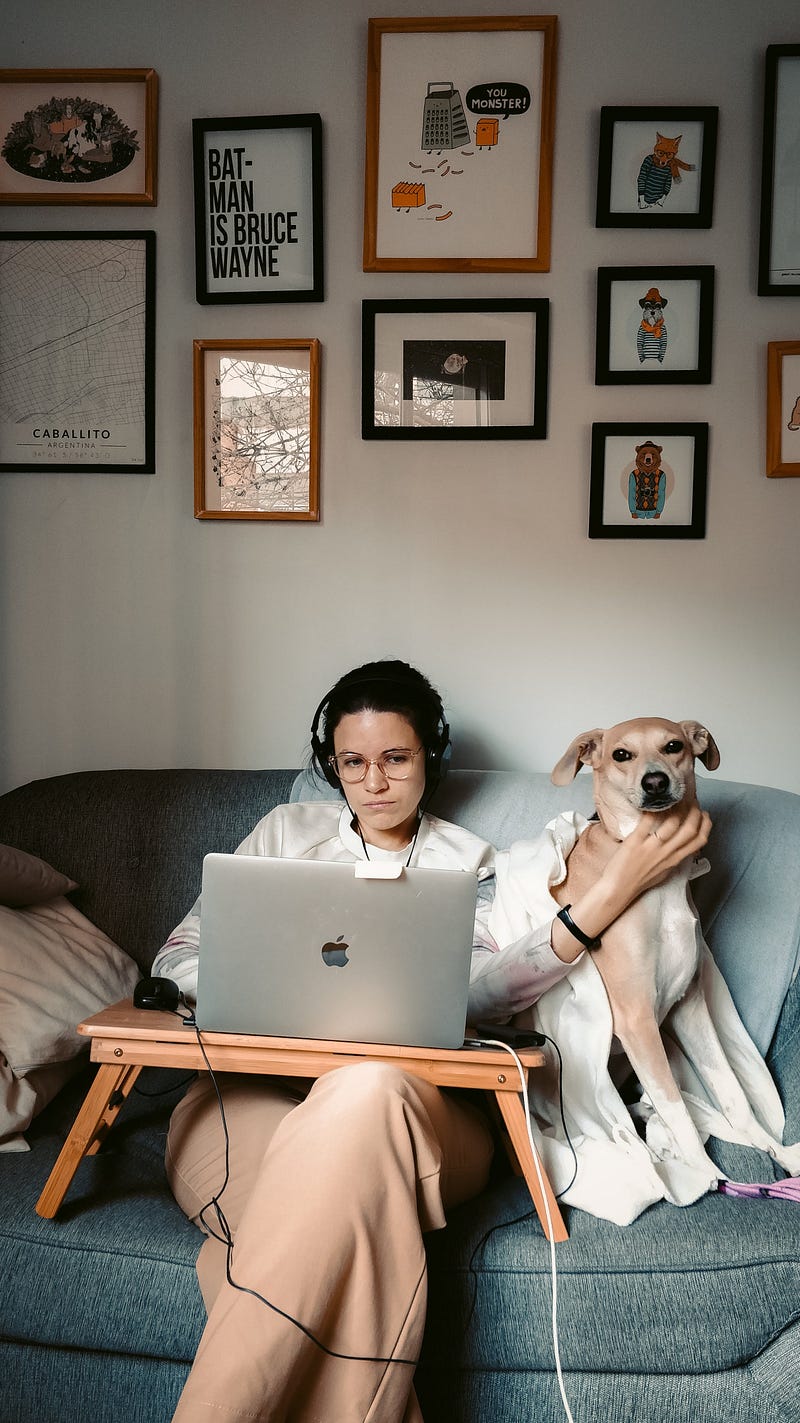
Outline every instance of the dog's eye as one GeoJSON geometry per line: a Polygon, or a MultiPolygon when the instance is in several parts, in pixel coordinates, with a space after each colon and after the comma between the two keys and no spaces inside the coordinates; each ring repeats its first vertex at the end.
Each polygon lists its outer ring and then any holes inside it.
{"type": "Polygon", "coordinates": [[[675,739],[668,742],[664,749],[665,754],[675,755],[680,753],[686,748],[683,741],[675,739]]]}
{"type": "Polygon", "coordinates": [[[626,762],[633,759],[632,753],[623,748],[617,748],[612,753],[612,759],[618,762],[626,762]]]}

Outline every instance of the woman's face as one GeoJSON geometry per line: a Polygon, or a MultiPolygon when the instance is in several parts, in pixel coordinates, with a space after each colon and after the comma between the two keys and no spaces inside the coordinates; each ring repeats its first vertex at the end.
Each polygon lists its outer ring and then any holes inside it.
{"type": "Polygon", "coordinates": [[[345,752],[355,753],[371,763],[363,780],[355,783],[342,783],[342,790],[357,819],[366,842],[385,849],[398,849],[408,844],[416,829],[418,807],[425,789],[425,751],[414,758],[410,775],[404,780],[390,780],[375,762],[391,750],[417,751],[421,746],[417,733],[405,717],[395,712],[367,710],[342,716],[334,732],[334,751],[337,756],[345,752]]]}

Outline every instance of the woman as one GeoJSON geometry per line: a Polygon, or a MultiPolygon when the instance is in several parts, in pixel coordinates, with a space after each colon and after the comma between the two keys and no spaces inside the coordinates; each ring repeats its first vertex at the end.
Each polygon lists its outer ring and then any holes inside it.
{"type": "MultiPolygon", "coordinates": [[[[424,1329],[426,1281],[423,1231],[444,1226],[446,1210],[480,1192],[488,1178],[493,1143],[485,1121],[461,1093],[448,1094],[386,1063],[343,1066],[313,1082],[229,1076],[220,1080],[230,1149],[230,1175],[221,1204],[236,1244],[226,1271],[227,1247],[210,1205],[225,1181],[225,1139],[213,1083],[203,1073],[173,1113],[167,1147],[167,1172],[178,1204],[208,1235],[197,1263],[209,1319],[175,1416],[176,1423],[207,1418],[388,1423],[421,1419],[411,1385],[424,1329]]],[[[427,813],[450,739],[440,697],[421,674],[403,662],[383,661],[360,667],[342,677],[316,710],[311,737],[313,765],[342,793],[345,803],[306,803],[277,807],[258,824],[238,852],[324,860],[383,859],[474,872],[485,891],[491,881],[493,852],[484,841],[427,813]]],[[[500,952],[485,928],[490,896],[479,892],[469,1018],[504,1020],[566,974],[583,947],[559,919],[500,952]]],[[[631,835],[610,862],[599,884],[571,908],[582,935],[594,938],[638,895],[706,841],[708,818],[690,831],[661,822],[659,838],[631,835]]],[[[189,999],[196,991],[200,904],[194,906],[156,957],[152,971],[175,979],[189,999]]]]}

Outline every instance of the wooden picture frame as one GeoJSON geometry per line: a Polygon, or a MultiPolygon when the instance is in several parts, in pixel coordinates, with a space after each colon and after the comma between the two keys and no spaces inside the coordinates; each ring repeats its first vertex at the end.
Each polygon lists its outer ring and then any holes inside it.
{"type": "Polygon", "coordinates": [[[760,229],[757,290],[760,296],[800,296],[800,222],[797,217],[800,198],[797,153],[798,124],[797,115],[800,110],[800,44],[768,45],[765,58],[765,72],[760,229]]]}
{"type": "Polygon", "coordinates": [[[322,122],[319,113],[269,117],[207,118],[193,120],[196,280],[196,300],[202,304],[217,304],[322,301],[324,297],[323,260],[322,122]]]}
{"type": "Polygon", "coordinates": [[[362,435],[363,439],[420,441],[546,439],[549,347],[549,301],[540,299],[386,301],[366,300],[362,303],[362,435]]]}
{"type": "Polygon", "coordinates": [[[0,471],[56,471],[112,473],[154,473],[155,465],[155,233],[151,231],[28,231],[0,233],[0,388],[0,471]]]}
{"type": "Polygon", "coordinates": [[[195,517],[199,519],[318,522],[319,518],[320,344],[316,338],[195,340],[193,344],[195,517]]]}
{"type": "Polygon", "coordinates": [[[800,477],[800,341],[792,342],[773,342],[768,344],[766,473],[768,477],[800,477]]]}
{"type": "Polygon", "coordinates": [[[595,368],[595,384],[623,385],[708,384],[711,380],[715,269],[711,266],[652,266],[599,268],[597,275],[597,315],[595,368]]]}
{"type": "Polygon", "coordinates": [[[155,205],[157,200],[157,148],[158,78],[154,69],[0,69],[0,203],[20,205],[55,204],[90,205],[155,205]]]}
{"type": "Polygon", "coordinates": [[[617,106],[601,108],[596,213],[596,227],[669,228],[707,228],[712,226],[718,108],[705,106],[617,106]]]}
{"type": "Polygon", "coordinates": [[[591,471],[588,537],[592,538],[650,540],[701,539],[705,537],[708,445],[709,425],[698,423],[636,421],[625,423],[597,423],[592,426],[591,471]]]}
{"type": "Polygon", "coordinates": [[[549,271],[557,25],[557,17],[520,15],[503,17],[376,19],[369,20],[363,270],[367,271],[549,271]]]}

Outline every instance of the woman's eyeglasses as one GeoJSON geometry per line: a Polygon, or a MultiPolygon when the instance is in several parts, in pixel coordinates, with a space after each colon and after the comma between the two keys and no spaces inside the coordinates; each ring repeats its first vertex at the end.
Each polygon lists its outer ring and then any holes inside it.
{"type": "Polygon", "coordinates": [[[412,771],[415,758],[425,750],[421,746],[414,751],[402,748],[385,751],[380,757],[373,759],[366,758],[356,753],[343,752],[329,758],[328,764],[332,766],[339,779],[344,783],[358,783],[365,779],[370,766],[375,765],[388,780],[403,780],[409,777],[412,771]]]}

